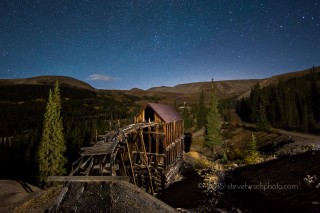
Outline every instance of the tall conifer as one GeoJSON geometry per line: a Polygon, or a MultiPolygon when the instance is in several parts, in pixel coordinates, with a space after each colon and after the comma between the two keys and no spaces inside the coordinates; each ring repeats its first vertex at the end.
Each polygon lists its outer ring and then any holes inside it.
{"type": "Polygon", "coordinates": [[[220,145],[222,142],[222,137],[220,133],[221,125],[221,118],[220,114],[218,110],[218,101],[215,92],[213,78],[212,81],[211,101],[211,102],[209,110],[207,117],[206,131],[205,134],[205,140],[204,144],[207,146],[212,148],[212,147],[216,145],[220,145]]]}
{"type": "Polygon", "coordinates": [[[48,176],[53,175],[61,175],[65,173],[65,169],[64,166],[66,162],[66,159],[63,154],[66,150],[65,142],[63,134],[63,128],[61,114],[60,91],[58,82],[56,82],[53,94],[51,90],[49,92],[49,96],[45,114],[43,131],[41,140],[38,149],[37,155],[37,159],[39,170],[39,183],[46,184],[48,176]]]}
{"type": "Polygon", "coordinates": [[[205,109],[204,104],[204,95],[203,90],[200,94],[198,107],[197,108],[197,128],[200,129],[205,125],[206,121],[205,109]]]}
{"type": "Polygon", "coordinates": [[[260,131],[264,131],[268,129],[268,123],[266,110],[264,105],[261,101],[258,106],[256,122],[257,129],[260,131]]]}

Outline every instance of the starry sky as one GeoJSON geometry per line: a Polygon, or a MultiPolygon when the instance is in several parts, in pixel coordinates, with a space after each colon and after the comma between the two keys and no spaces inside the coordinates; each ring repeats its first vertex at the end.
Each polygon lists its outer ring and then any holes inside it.
{"type": "Polygon", "coordinates": [[[155,86],[171,86],[182,83],[216,80],[264,78],[272,75],[301,70],[320,65],[320,0],[103,0],[0,0],[0,78],[20,78],[44,75],[61,75],[73,77],[84,81],[99,89],[130,89],[135,87],[146,89],[155,86]]]}

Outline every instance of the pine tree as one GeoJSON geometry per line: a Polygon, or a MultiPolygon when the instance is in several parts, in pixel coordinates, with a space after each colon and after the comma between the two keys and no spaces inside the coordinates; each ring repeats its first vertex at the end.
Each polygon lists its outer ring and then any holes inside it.
{"type": "Polygon", "coordinates": [[[175,97],[173,105],[176,110],[178,111],[178,107],[177,102],[175,97]]]}
{"type": "Polygon", "coordinates": [[[205,125],[206,121],[205,109],[204,104],[204,95],[203,90],[200,94],[198,107],[197,108],[197,128],[200,129],[205,125]]]}
{"type": "Polygon", "coordinates": [[[186,130],[187,128],[187,130],[191,128],[192,128],[193,125],[192,124],[193,122],[191,117],[190,119],[190,116],[188,108],[186,104],[185,103],[183,110],[182,115],[184,122],[184,126],[186,130]]]}
{"type": "Polygon", "coordinates": [[[258,107],[256,122],[257,130],[262,131],[264,131],[268,129],[268,123],[266,111],[264,104],[261,101],[258,107]]]}
{"type": "Polygon", "coordinates": [[[40,184],[46,184],[48,176],[53,175],[61,175],[65,173],[65,169],[64,166],[66,162],[66,159],[63,154],[66,150],[65,142],[64,138],[63,133],[62,119],[60,114],[61,112],[60,94],[58,81],[56,82],[53,94],[50,88],[48,101],[44,118],[44,126],[40,143],[38,149],[37,155],[37,159],[39,170],[39,176],[38,176],[40,184]]]}
{"type": "Polygon", "coordinates": [[[251,91],[250,98],[252,108],[251,111],[251,121],[255,122],[258,116],[257,113],[258,110],[257,110],[259,106],[258,106],[261,101],[261,94],[260,85],[258,81],[254,86],[251,91]]]}
{"type": "Polygon", "coordinates": [[[219,114],[218,107],[218,103],[215,92],[213,78],[212,81],[212,87],[211,98],[211,102],[209,110],[207,117],[206,131],[205,134],[205,140],[204,144],[207,146],[212,148],[212,147],[216,145],[220,145],[222,142],[222,137],[220,133],[221,125],[220,112],[219,114]]]}
{"type": "Polygon", "coordinates": [[[255,134],[252,134],[252,138],[250,142],[247,145],[246,151],[245,153],[245,157],[244,159],[245,163],[249,164],[253,164],[257,162],[259,160],[260,154],[258,150],[257,145],[256,139],[254,135],[255,134]]]}

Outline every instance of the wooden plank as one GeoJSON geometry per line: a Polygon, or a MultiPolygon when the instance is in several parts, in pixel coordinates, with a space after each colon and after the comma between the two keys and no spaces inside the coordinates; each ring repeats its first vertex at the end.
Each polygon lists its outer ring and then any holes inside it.
{"type": "Polygon", "coordinates": [[[107,149],[102,148],[102,149],[97,148],[99,149],[92,149],[90,150],[91,149],[85,150],[81,153],[99,152],[109,152],[109,153],[113,151],[114,149],[114,147],[111,147],[107,149]]]}
{"type": "Polygon", "coordinates": [[[109,152],[87,152],[85,153],[81,153],[81,156],[90,156],[101,155],[112,154],[109,152]]]}
{"type": "MultiPolygon", "coordinates": [[[[148,155],[155,156],[167,157],[166,156],[165,154],[161,154],[151,153],[147,152],[149,153],[145,153],[148,155]]],[[[143,152],[133,151],[131,152],[134,154],[145,154],[143,152]]]]}
{"type": "Polygon", "coordinates": [[[118,181],[125,181],[129,182],[130,180],[131,179],[127,176],[49,176],[47,180],[47,181],[52,182],[101,182],[118,181]]]}
{"type": "MultiPolygon", "coordinates": [[[[56,212],[54,210],[59,208],[60,205],[65,196],[68,191],[68,186],[70,185],[66,186],[62,189],[62,190],[58,197],[55,201],[53,205],[54,207],[53,206],[53,211],[51,212],[56,212]]],[[[48,179],[50,177],[49,175],[48,179]]],[[[50,212],[52,211],[48,211],[50,212]]]]}
{"type": "Polygon", "coordinates": [[[152,134],[165,135],[165,133],[159,132],[150,132],[152,131],[146,132],[145,131],[142,133],[147,134],[152,134]]]}
{"type": "Polygon", "coordinates": [[[81,148],[82,151],[86,151],[99,150],[107,150],[117,145],[118,144],[111,144],[109,145],[101,145],[89,147],[85,147],[81,148]]]}

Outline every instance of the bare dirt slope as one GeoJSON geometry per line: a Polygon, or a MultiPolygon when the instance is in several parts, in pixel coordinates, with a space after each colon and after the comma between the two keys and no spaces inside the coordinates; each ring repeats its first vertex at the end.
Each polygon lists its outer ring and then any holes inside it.
{"type": "Polygon", "coordinates": [[[84,185],[84,189],[79,191],[84,184],[78,183],[73,183],[70,190],[62,202],[58,211],[59,212],[115,212],[113,213],[122,212],[164,212],[175,212],[175,210],[166,204],[139,188],[130,183],[118,181],[114,181],[109,183],[88,183],[84,185]],[[78,192],[83,191],[82,194],[78,192]]]}
{"type": "MultiPolygon", "coordinates": [[[[148,91],[158,92],[177,93],[181,93],[183,97],[187,98],[192,101],[198,100],[200,92],[203,91],[205,96],[205,100],[210,100],[210,95],[212,83],[210,82],[195,82],[197,83],[181,84],[177,85],[173,87],[154,87],[149,89],[148,91]]],[[[216,81],[215,83],[217,95],[219,99],[224,99],[229,98],[240,95],[245,92],[251,89],[251,88],[258,80],[252,79],[254,80],[238,80],[216,81]]]]}
{"type": "MultiPolygon", "coordinates": [[[[72,183],[70,188],[64,199],[63,199],[57,212],[111,212],[115,213],[132,212],[152,212],[165,213],[176,212],[174,209],[146,192],[130,183],[117,181],[106,183],[89,183],[85,184],[81,183],[72,183]]],[[[61,187],[53,187],[41,192],[39,195],[27,201],[26,202],[15,207],[13,213],[41,213],[52,208],[61,191],[61,187]]],[[[9,211],[1,211],[5,213],[9,211]]],[[[3,210],[9,210],[8,208],[3,210]]]]}

